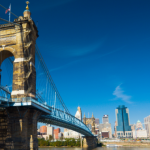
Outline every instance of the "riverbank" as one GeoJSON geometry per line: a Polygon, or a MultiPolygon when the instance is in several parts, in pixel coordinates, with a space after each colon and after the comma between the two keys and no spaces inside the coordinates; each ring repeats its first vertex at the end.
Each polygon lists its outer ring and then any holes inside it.
{"type": "Polygon", "coordinates": [[[81,147],[73,146],[38,146],[38,148],[54,148],[52,147],[61,148],[79,148],[81,147]]]}
{"type": "Polygon", "coordinates": [[[138,142],[140,143],[134,142],[103,142],[104,145],[111,145],[109,144],[118,145],[124,147],[150,147],[150,143],[146,143],[138,142]]]}

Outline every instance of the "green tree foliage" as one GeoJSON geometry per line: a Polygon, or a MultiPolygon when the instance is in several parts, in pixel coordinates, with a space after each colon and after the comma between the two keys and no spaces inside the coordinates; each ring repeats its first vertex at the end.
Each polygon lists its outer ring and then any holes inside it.
{"type": "Polygon", "coordinates": [[[54,140],[52,135],[49,135],[49,141],[52,142],[50,141],[54,140]]]}
{"type": "Polygon", "coordinates": [[[49,141],[42,138],[43,139],[38,139],[38,145],[41,146],[49,146],[49,141]]]}
{"type": "Polygon", "coordinates": [[[80,139],[68,138],[67,138],[64,140],[58,141],[60,140],[53,142],[55,141],[51,142],[53,138],[49,137],[49,140],[45,140],[44,138],[40,139],[38,139],[38,145],[41,146],[57,146],[58,147],[65,146],[74,147],[72,146],[80,147],[80,139]]]}

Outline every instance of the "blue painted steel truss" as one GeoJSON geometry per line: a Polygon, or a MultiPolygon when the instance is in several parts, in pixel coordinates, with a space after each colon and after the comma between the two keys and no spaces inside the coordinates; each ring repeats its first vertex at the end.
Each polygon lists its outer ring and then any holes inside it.
{"type": "Polygon", "coordinates": [[[89,136],[93,136],[93,135],[87,126],[81,121],[75,117],[69,114],[64,111],[56,109],[45,104],[43,104],[37,100],[34,99],[30,97],[12,99],[10,98],[6,98],[0,97],[0,107],[19,107],[24,106],[29,107],[33,107],[41,111],[41,115],[39,119],[39,122],[46,123],[63,127],[68,128],[72,130],[76,131],[84,135],[89,136]]]}

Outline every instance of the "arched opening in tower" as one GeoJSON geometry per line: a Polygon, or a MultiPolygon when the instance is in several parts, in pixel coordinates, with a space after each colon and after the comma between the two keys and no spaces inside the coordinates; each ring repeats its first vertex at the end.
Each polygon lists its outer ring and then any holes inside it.
{"type": "Polygon", "coordinates": [[[0,54],[0,97],[6,98],[10,98],[10,93],[11,93],[12,89],[13,75],[13,65],[14,57],[12,53],[10,51],[4,50],[5,51],[1,51],[0,54]],[[7,92],[11,92],[9,93],[7,92]]]}

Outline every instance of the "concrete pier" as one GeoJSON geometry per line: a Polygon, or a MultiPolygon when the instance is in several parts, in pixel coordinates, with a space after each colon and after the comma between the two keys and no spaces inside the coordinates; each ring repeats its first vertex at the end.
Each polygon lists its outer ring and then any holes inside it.
{"type": "Polygon", "coordinates": [[[37,120],[40,113],[36,110],[34,109],[30,109],[23,107],[12,107],[0,111],[0,136],[1,134],[0,141],[0,150],[4,150],[9,149],[9,150],[13,149],[18,150],[38,150],[37,130],[37,120]]]}
{"type": "Polygon", "coordinates": [[[97,147],[97,143],[98,141],[96,137],[94,136],[84,136],[83,139],[83,148],[93,148],[97,147]]]}

